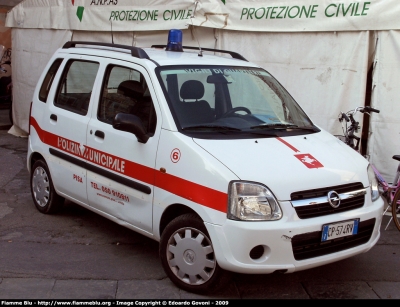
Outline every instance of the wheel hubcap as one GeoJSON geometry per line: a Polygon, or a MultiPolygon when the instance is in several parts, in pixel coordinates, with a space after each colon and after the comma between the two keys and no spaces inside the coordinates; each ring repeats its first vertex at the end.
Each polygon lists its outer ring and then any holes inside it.
{"type": "Polygon", "coordinates": [[[193,228],[182,228],[175,232],[170,238],[168,242],[167,259],[172,272],[182,281],[188,284],[195,285],[203,284],[211,278],[215,270],[216,264],[213,248],[210,241],[205,234],[198,230],[193,228]]]}
{"type": "Polygon", "coordinates": [[[41,167],[37,167],[34,171],[32,179],[32,189],[34,197],[37,203],[40,207],[45,207],[47,204],[49,200],[50,192],[50,188],[49,179],[47,174],[45,170],[41,167]]]}
{"type": "Polygon", "coordinates": [[[195,253],[191,250],[186,250],[184,253],[184,259],[186,263],[190,265],[193,264],[194,264],[195,260],[195,253]]]}

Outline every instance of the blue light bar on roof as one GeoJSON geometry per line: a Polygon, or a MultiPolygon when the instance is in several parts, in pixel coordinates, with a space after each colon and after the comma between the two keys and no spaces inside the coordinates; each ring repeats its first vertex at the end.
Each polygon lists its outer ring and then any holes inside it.
{"type": "Polygon", "coordinates": [[[168,43],[166,49],[166,51],[176,51],[181,52],[183,51],[182,46],[182,31],[177,29],[171,29],[169,32],[168,39],[168,43]]]}

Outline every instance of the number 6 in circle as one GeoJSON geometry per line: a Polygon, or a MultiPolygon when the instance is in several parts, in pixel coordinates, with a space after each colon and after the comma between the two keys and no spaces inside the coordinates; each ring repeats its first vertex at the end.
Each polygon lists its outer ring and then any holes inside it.
{"type": "Polygon", "coordinates": [[[180,159],[181,157],[181,153],[179,149],[176,148],[172,150],[170,158],[173,163],[177,163],[180,159]]]}

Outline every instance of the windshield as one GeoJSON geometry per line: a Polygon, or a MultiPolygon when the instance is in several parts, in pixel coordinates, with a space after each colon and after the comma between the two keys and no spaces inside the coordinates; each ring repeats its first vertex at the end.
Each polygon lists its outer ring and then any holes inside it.
{"type": "Polygon", "coordinates": [[[158,68],[157,72],[179,130],[186,134],[200,134],[204,137],[217,134],[223,134],[233,136],[241,135],[254,138],[254,134],[267,136],[307,134],[319,131],[312,123],[309,118],[289,94],[269,73],[262,69],[250,67],[218,66],[169,66],[158,68]]]}

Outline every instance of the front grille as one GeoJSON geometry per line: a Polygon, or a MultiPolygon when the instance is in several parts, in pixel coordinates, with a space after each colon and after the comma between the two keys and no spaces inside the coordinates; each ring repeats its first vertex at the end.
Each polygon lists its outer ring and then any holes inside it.
{"type": "Polygon", "coordinates": [[[293,253],[296,260],[303,260],[334,253],[367,243],[370,239],[375,225],[375,219],[371,219],[359,223],[358,234],[346,237],[334,239],[329,241],[321,242],[322,231],[313,232],[294,236],[291,241],[293,253]]]}
{"type": "MultiPolygon", "coordinates": [[[[300,219],[304,219],[322,216],[351,210],[362,207],[365,201],[365,195],[360,195],[355,197],[347,199],[341,201],[339,208],[333,208],[326,200],[326,203],[321,203],[313,205],[297,206],[295,209],[297,214],[300,219]]],[[[354,183],[343,185],[310,190],[297,192],[291,194],[291,199],[292,201],[308,199],[312,200],[314,198],[327,196],[329,191],[335,191],[340,194],[343,193],[355,191],[363,189],[362,183],[354,183]]]]}
{"type": "Polygon", "coordinates": [[[341,193],[349,192],[361,189],[363,189],[363,186],[361,182],[357,182],[359,183],[353,183],[337,186],[328,187],[322,188],[303,191],[295,192],[291,194],[291,200],[298,200],[325,196],[329,193],[328,192],[333,190],[340,194],[341,193]]]}

